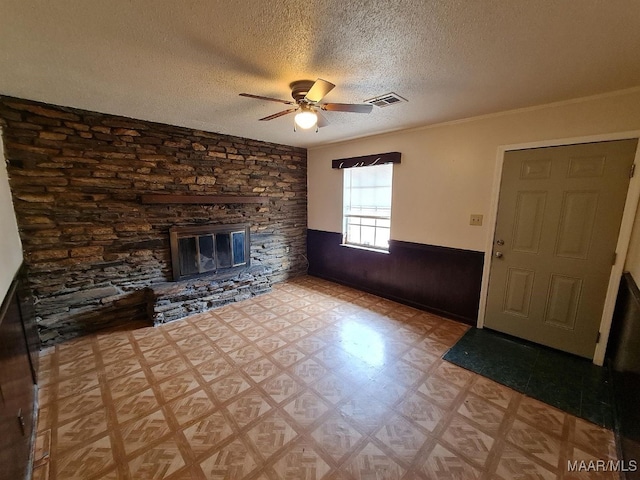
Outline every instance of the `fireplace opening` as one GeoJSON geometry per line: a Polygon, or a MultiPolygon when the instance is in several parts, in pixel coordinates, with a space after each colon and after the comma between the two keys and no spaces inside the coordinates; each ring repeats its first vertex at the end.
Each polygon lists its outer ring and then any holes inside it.
{"type": "Polygon", "coordinates": [[[248,224],[234,224],[230,225],[201,225],[170,228],[170,238],[173,278],[176,281],[201,275],[226,272],[243,269],[250,265],[250,237],[248,224]]]}

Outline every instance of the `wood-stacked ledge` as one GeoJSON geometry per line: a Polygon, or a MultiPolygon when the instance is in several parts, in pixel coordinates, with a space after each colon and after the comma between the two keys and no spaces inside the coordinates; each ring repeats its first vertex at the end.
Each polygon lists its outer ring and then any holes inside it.
{"type": "Polygon", "coordinates": [[[271,291],[271,283],[269,279],[272,272],[269,267],[258,265],[252,266],[241,272],[235,272],[220,275],[194,278],[175,282],[166,282],[153,285],[147,288],[147,307],[150,320],[156,326],[209,310],[233,302],[247,299],[259,294],[271,291]]]}
{"type": "Polygon", "coordinates": [[[150,194],[141,196],[142,204],[198,204],[202,205],[225,204],[268,204],[269,200],[267,197],[257,196],[218,195],[183,195],[150,194]]]}

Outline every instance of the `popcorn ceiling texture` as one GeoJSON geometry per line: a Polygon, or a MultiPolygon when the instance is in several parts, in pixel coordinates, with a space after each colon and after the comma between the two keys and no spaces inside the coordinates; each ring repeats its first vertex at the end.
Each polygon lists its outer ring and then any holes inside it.
{"type": "Polygon", "coordinates": [[[270,285],[306,271],[306,150],[298,148],[34,102],[15,98],[0,97],[0,116],[13,200],[19,227],[42,340],[49,345],[97,329],[147,318],[147,300],[170,290],[174,302],[180,302],[179,286],[165,287],[171,276],[169,226],[205,223],[251,223],[251,270],[240,279],[226,278],[205,287],[210,298],[168,315],[172,319],[270,289],[270,285]],[[164,194],[265,196],[268,204],[193,204],[141,204],[141,194],[164,194]]]}
{"type": "Polygon", "coordinates": [[[639,86],[640,2],[591,0],[573,1],[366,0],[280,1],[191,0],[184,2],[145,0],[76,1],[71,9],[68,2],[2,0],[0,20],[0,82],[3,94],[278,143],[313,148],[344,140],[610,92],[639,86]],[[325,111],[329,125],[317,133],[294,133],[292,114],[266,123],[257,120],[285,109],[278,104],[239,97],[241,91],[290,100],[290,82],[321,77],[337,85],[326,98],[327,102],[356,103],[393,91],[409,101],[391,108],[377,108],[369,115],[325,111]]]}

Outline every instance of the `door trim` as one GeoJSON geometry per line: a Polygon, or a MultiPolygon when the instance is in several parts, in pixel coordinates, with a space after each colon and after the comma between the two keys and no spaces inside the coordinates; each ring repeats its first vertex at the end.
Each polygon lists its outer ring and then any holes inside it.
{"type": "MultiPolygon", "coordinates": [[[[490,207],[487,221],[488,231],[485,241],[484,264],[478,313],[477,328],[483,328],[486,311],[490,269],[493,259],[493,240],[495,233],[501,179],[505,153],[509,151],[587,143],[629,139],[638,139],[639,142],[633,163],[640,164],[640,130],[624,132],[532,142],[528,143],[504,145],[498,147],[493,182],[490,207]]],[[[616,247],[617,257],[616,262],[612,267],[600,325],[600,340],[594,351],[593,364],[603,366],[615,305],[616,297],[627,256],[632,230],[640,197],[640,174],[637,174],[631,179],[627,193],[619,235],[616,247]]]]}

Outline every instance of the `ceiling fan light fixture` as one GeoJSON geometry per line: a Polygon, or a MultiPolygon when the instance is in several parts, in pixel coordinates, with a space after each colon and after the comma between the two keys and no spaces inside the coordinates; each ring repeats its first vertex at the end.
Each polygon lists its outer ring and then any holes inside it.
{"type": "Polygon", "coordinates": [[[302,129],[309,129],[316,125],[318,119],[316,113],[309,109],[304,109],[304,107],[301,111],[296,114],[294,120],[296,125],[302,129]]]}
{"type": "Polygon", "coordinates": [[[328,124],[327,119],[321,114],[320,110],[327,111],[361,113],[370,113],[374,108],[372,104],[329,103],[320,103],[325,96],[336,86],[332,83],[318,78],[315,82],[308,80],[295,81],[290,84],[293,101],[240,92],[240,96],[266,101],[282,103],[293,107],[259,119],[261,121],[270,121],[295,112],[293,131],[295,132],[298,128],[306,130],[314,128],[317,134],[320,128],[328,124]]]}

